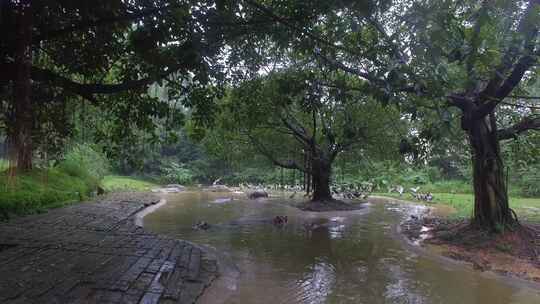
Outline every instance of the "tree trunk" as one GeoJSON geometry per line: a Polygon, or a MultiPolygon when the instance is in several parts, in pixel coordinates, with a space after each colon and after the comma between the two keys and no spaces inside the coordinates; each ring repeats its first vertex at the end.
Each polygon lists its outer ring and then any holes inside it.
{"type": "Polygon", "coordinates": [[[33,118],[33,111],[31,97],[31,79],[30,75],[32,60],[31,46],[32,38],[32,15],[30,1],[26,0],[19,4],[17,31],[18,38],[15,57],[16,72],[14,86],[13,126],[10,128],[11,158],[11,162],[16,162],[16,166],[18,170],[26,171],[32,169],[32,157],[33,147],[32,140],[33,118]]]}
{"type": "MultiPolygon", "coordinates": [[[[308,193],[307,190],[308,187],[307,182],[308,173],[307,172],[303,172],[303,186],[302,190],[306,191],[306,193],[308,193]]],[[[303,165],[307,170],[307,157],[305,154],[303,157],[303,165]]]]}
{"type": "Polygon", "coordinates": [[[325,201],[332,200],[332,197],[330,189],[331,169],[331,163],[326,160],[312,160],[312,170],[313,192],[312,201],[325,201]]]}
{"type": "Polygon", "coordinates": [[[467,131],[472,149],[473,179],[473,183],[475,198],[474,206],[473,223],[480,227],[492,230],[500,230],[505,227],[512,226],[515,222],[512,211],[509,207],[506,181],[504,173],[504,167],[502,159],[500,155],[500,147],[497,132],[495,116],[492,114],[482,119],[472,122],[467,131]]]}
{"type": "Polygon", "coordinates": [[[280,186],[281,190],[282,190],[286,189],[284,187],[284,175],[283,170],[284,170],[282,166],[280,169],[280,186]]]}

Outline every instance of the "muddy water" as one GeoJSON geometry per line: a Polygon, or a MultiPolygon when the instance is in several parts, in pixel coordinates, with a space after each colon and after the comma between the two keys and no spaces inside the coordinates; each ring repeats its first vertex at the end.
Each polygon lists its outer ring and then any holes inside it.
{"type": "Polygon", "coordinates": [[[166,205],[144,218],[145,229],[212,246],[223,263],[220,268],[225,273],[209,290],[200,302],[205,303],[314,303],[490,303],[540,303],[540,291],[534,287],[509,280],[472,271],[467,267],[450,263],[412,250],[395,234],[395,225],[408,216],[426,211],[424,207],[378,200],[357,211],[320,213],[304,212],[281,203],[279,197],[258,201],[246,201],[242,195],[233,196],[227,193],[188,192],[168,196],[166,205]],[[270,220],[277,215],[288,215],[288,224],[281,228],[273,226],[270,220]],[[211,224],[210,230],[193,230],[192,225],[201,220],[211,224]]]}

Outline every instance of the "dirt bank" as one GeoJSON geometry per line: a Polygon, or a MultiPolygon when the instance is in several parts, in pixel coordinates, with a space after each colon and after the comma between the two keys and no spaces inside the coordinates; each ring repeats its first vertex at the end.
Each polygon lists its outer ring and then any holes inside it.
{"type": "Polygon", "coordinates": [[[448,257],[452,259],[470,263],[475,270],[482,271],[491,271],[498,274],[512,276],[531,281],[540,282],[540,259],[539,255],[540,249],[540,224],[524,224],[514,230],[496,234],[477,229],[470,225],[468,221],[460,220],[452,220],[434,217],[412,217],[401,224],[401,230],[404,235],[415,244],[425,247],[428,251],[448,257]]]}

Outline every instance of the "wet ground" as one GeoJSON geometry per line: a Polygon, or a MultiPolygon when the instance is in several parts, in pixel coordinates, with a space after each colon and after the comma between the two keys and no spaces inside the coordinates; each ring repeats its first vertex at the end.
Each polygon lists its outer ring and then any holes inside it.
{"type": "Polygon", "coordinates": [[[248,201],[240,194],[200,192],[194,191],[167,196],[167,204],[144,218],[145,229],[213,247],[220,258],[222,275],[203,296],[201,303],[483,303],[540,303],[540,291],[536,287],[501,277],[477,272],[466,266],[449,262],[411,249],[396,233],[395,226],[406,218],[426,212],[425,207],[375,199],[363,209],[355,211],[315,213],[302,211],[283,203],[284,198],[274,197],[268,200],[248,201]],[[271,219],[277,215],[288,215],[288,223],[282,227],[273,226],[271,219]],[[191,226],[199,221],[209,222],[209,230],[195,230],[191,226]]]}

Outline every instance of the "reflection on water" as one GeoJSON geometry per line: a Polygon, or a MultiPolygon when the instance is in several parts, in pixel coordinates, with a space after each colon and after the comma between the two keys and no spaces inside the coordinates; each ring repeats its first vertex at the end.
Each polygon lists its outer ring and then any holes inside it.
{"type": "Polygon", "coordinates": [[[144,219],[145,229],[212,246],[224,262],[221,270],[224,274],[201,300],[202,303],[304,303],[308,304],[333,303],[540,303],[540,292],[532,288],[508,283],[503,280],[483,275],[458,265],[442,264],[439,260],[418,255],[405,248],[402,243],[393,237],[392,227],[404,217],[425,212],[424,207],[386,202],[372,203],[363,210],[348,212],[327,212],[323,213],[305,212],[279,203],[280,198],[256,201],[245,200],[241,194],[198,192],[187,192],[168,196],[166,205],[144,219]],[[288,215],[288,224],[279,229],[272,224],[272,218],[277,215],[288,215]],[[211,226],[209,230],[193,230],[190,226],[199,221],[208,222],[211,226]]]}
{"type": "Polygon", "coordinates": [[[321,303],[326,303],[327,298],[331,292],[332,287],[335,282],[335,271],[331,264],[322,262],[312,265],[305,273],[303,278],[297,281],[297,285],[301,293],[301,297],[294,297],[297,301],[301,302],[318,304],[321,303]]]}

